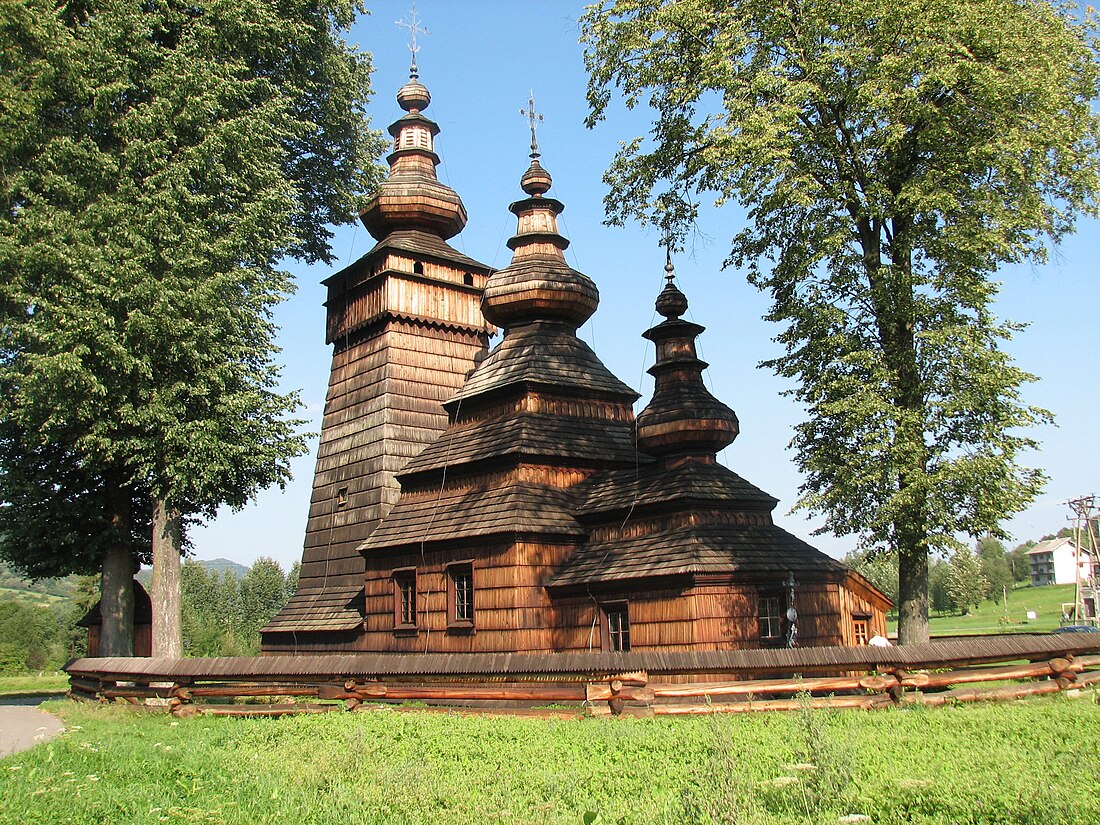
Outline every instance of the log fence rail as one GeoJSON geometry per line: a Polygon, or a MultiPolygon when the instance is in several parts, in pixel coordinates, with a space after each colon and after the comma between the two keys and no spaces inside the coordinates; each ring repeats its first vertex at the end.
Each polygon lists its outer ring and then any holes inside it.
{"type": "Polygon", "coordinates": [[[898,648],[815,648],[670,654],[651,653],[529,654],[348,654],[208,659],[99,658],[74,660],[67,665],[72,698],[167,708],[171,713],[270,716],[414,703],[492,711],[531,710],[585,712],[591,715],[648,715],[795,710],[808,702],[813,707],[870,709],[902,704],[942,705],[957,702],[1008,700],[1100,685],[1100,634],[1019,637],[1005,636],[973,637],[898,648]]]}

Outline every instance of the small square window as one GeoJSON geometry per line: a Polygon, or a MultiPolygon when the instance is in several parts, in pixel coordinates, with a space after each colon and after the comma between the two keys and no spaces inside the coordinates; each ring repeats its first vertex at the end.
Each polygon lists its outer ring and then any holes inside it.
{"type": "Polygon", "coordinates": [[[626,603],[603,606],[605,620],[604,624],[606,631],[605,649],[618,652],[627,652],[631,650],[629,611],[626,603]]]}
{"type": "Polygon", "coordinates": [[[414,568],[400,569],[393,572],[394,594],[394,624],[395,630],[402,631],[416,630],[417,622],[417,591],[416,572],[414,568]]]}
{"type": "Polygon", "coordinates": [[[759,599],[759,631],[761,643],[767,645],[779,644],[783,638],[783,629],[784,597],[774,593],[761,593],[759,599]]]}
{"type": "Polygon", "coordinates": [[[448,629],[461,631],[472,629],[474,625],[474,586],[472,562],[460,562],[447,566],[448,606],[448,629]]]}

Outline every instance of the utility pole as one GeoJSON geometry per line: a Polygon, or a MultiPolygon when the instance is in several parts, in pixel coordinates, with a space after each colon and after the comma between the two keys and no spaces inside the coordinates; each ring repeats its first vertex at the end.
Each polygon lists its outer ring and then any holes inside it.
{"type": "Polygon", "coordinates": [[[1097,496],[1091,495],[1069,501],[1068,504],[1074,515],[1071,519],[1073,523],[1072,538],[1074,547],[1075,577],[1074,623],[1084,622],[1095,625],[1098,620],[1096,565],[1098,550],[1098,524],[1100,517],[1097,507],[1097,496]],[[1081,553],[1086,553],[1088,559],[1083,582],[1081,553]],[[1088,599],[1088,608],[1085,607],[1085,599],[1088,599]]]}

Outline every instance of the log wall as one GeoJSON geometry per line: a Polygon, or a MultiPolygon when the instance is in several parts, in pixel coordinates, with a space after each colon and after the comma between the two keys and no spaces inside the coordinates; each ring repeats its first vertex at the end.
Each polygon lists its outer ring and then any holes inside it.
{"type": "Polygon", "coordinates": [[[481,546],[465,555],[461,548],[426,549],[366,560],[364,642],[366,649],[391,652],[548,652],[554,650],[554,609],[542,584],[576,547],[566,544],[548,544],[524,541],[494,546],[481,546]],[[473,628],[448,628],[448,564],[472,559],[474,619],[473,628]],[[395,588],[392,571],[416,568],[417,604],[417,629],[395,629],[395,588]]]}

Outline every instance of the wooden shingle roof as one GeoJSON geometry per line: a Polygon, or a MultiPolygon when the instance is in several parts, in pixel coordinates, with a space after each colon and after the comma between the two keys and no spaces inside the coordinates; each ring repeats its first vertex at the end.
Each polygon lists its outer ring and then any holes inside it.
{"type": "Polygon", "coordinates": [[[552,387],[557,391],[576,391],[588,396],[602,394],[631,404],[640,396],[637,392],[614,376],[603,364],[589,346],[576,337],[574,330],[566,324],[549,321],[539,321],[510,328],[505,337],[489,354],[473,373],[460,391],[444,406],[451,410],[461,401],[519,385],[552,387]]]}
{"type": "Polygon", "coordinates": [[[525,458],[566,458],[583,465],[599,461],[613,467],[635,462],[635,452],[631,442],[629,425],[621,422],[563,417],[537,413],[522,412],[505,417],[488,419],[469,425],[450,428],[410,462],[398,477],[404,484],[415,474],[507,456],[521,456],[525,458]]]}
{"type": "Polygon", "coordinates": [[[358,549],[365,554],[426,542],[430,543],[496,535],[528,534],[583,537],[585,532],[572,516],[572,497],[568,491],[539,485],[515,484],[496,489],[470,489],[446,490],[437,496],[419,496],[414,499],[402,498],[373,533],[358,549]]]}
{"type": "Polygon", "coordinates": [[[364,595],[363,584],[338,586],[327,585],[323,580],[319,580],[310,587],[300,588],[291,598],[285,607],[263,628],[261,632],[295,631],[302,632],[331,631],[347,631],[360,629],[363,621],[361,611],[364,595]]]}
{"type": "Polygon", "coordinates": [[[385,249],[394,249],[455,264],[482,272],[490,271],[490,267],[467,256],[452,247],[445,241],[435,234],[415,229],[404,229],[392,232],[374,246],[368,254],[368,258],[385,249]]]}
{"type": "Polygon", "coordinates": [[[763,509],[771,511],[779,501],[722,465],[689,461],[675,468],[663,469],[652,463],[643,463],[636,467],[602,473],[583,485],[578,492],[582,498],[578,513],[584,516],[676,502],[691,503],[716,503],[745,506],[756,511],[763,509]]]}
{"type": "Polygon", "coordinates": [[[708,574],[736,574],[752,578],[772,576],[778,579],[790,572],[796,575],[807,572],[844,576],[847,567],[776,526],[703,525],[636,537],[630,537],[582,545],[548,584],[552,587],[563,587],[667,576],[708,574]]]}

